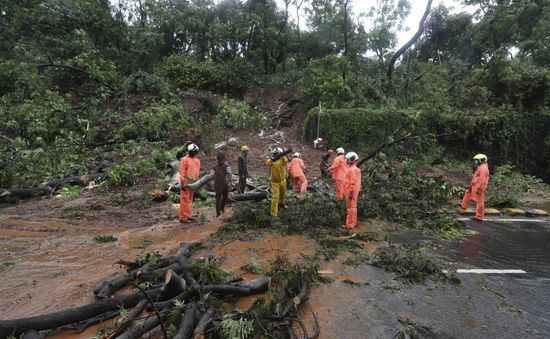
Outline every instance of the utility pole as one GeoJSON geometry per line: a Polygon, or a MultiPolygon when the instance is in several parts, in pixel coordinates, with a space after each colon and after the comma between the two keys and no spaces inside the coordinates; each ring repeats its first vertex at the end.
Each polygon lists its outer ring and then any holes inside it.
{"type": "Polygon", "coordinates": [[[320,135],[320,123],[322,112],[322,105],[320,100],[319,103],[319,111],[318,115],[317,132],[317,139],[319,139],[320,135]]]}

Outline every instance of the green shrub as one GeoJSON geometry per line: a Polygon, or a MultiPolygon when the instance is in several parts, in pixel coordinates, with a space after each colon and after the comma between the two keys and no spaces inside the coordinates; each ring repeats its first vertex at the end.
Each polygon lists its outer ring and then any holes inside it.
{"type": "Polygon", "coordinates": [[[230,99],[225,95],[224,98],[220,103],[218,107],[219,114],[218,114],[217,118],[219,125],[223,128],[243,129],[249,127],[256,127],[263,128],[266,124],[266,117],[262,114],[258,114],[254,115],[251,111],[250,107],[246,102],[230,99]]]}
{"type": "Polygon", "coordinates": [[[141,94],[145,93],[160,96],[166,96],[169,92],[169,85],[165,78],[159,76],[154,74],[150,74],[146,72],[142,71],[137,71],[126,78],[123,83],[122,86],[123,91],[128,94],[141,94]]]}
{"type": "Polygon", "coordinates": [[[155,103],[143,109],[133,115],[128,123],[121,128],[117,134],[119,139],[126,140],[141,138],[152,140],[159,140],[167,138],[173,132],[177,130],[183,131],[192,126],[192,119],[186,112],[184,107],[180,104],[169,104],[155,103]]]}
{"type": "Polygon", "coordinates": [[[184,55],[177,54],[173,54],[166,59],[160,70],[160,74],[171,81],[175,86],[182,89],[191,88],[201,89],[206,88],[212,84],[215,70],[213,64],[209,62],[198,62],[184,55]]]}
{"type": "Polygon", "coordinates": [[[225,63],[216,64],[214,74],[214,87],[211,89],[221,93],[227,93],[237,95],[241,93],[249,87],[254,77],[254,66],[249,62],[244,59],[235,59],[225,63]]]}
{"type": "MultiPolygon", "coordinates": [[[[414,112],[384,108],[377,109],[365,108],[350,108],[348,109],[325,109],[321,118],[320,135],[330,147],[348,146],[357,151],[370,152],[380,145],[389,141],[388,137],[392,135],[398,128],[408,122],[412,123],[414,112]]],[[[310,110],[306,118],[304,129],[304,135],[307,140],[314,140],[317,136],[318,107],[310,110]]]]}

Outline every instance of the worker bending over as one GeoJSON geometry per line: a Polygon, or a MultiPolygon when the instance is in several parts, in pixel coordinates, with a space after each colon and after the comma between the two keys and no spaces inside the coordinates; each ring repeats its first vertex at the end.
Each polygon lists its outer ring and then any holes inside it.
{"type": "Polygon", "coordinates": [[[344,154],[345,154],[344,149],[340,147],[336,150],[337,156],[334,160],[332,164],[327,170],[332,172],[332,178],[336,184],[336,196],[337,200],[341,200],[345,199],[344,194],[345,179],[345,174],[348,168],[344,154]]]}
{"type": "Polygon", "coordinates": [[[361,189],[361,170],[355,165],[358,160],[358,154],[354,152],[348,152],[345,157],[348,166],[349,166],[345,173],[345,192],[346,206],[347,212],[346,223],[343,227],[351,229],[354,229],[357,223],[357,206],[358,196],[361,189]]]}
{"type": "Polygon", "coordinates": [[[306,192],[307,188],[307,180],[304,173],[306,170],[306,166],[301,158],[301,153],[295,152],[292,159],[288,166],[288,171],[292,179],[293,183],[293,190],[299,190],[300,194],[306,192]]]}
{"type": "Polygon", "coordinates": [[[472,200],[476,202],[475,219],[478,221],[483,221],[484,215],[484,196],[488,185],[489,177],[489,172],[487,160],[487,156],[483,154],[478,154],[473,157],[473,168],[475,172],[472,178],[470,187],[465,192],[461,205],[462,209],[467,209],[470,201],[472,200]]]}
{"type": "Polygon", "coordinates": [[[270,167],[270,178],[272,194],[271,211],[271,217],[277,217],[279,205],[285,209],[284,201],[286,193],[286,168],[288,163],[288,159],[285,155],[291,152],[290,149],[284,152],[279,146],[271,152],[271,157],[266,160],[266,166],[270,167]]]}
{"type": "Polygon", "coordinates": [[[321,160],[320,166],[321,178],[324,179],[328,177],[328,173],[327,169],[329,168],[329,160],[330,158],[334,153],[332,149],[329,149],[323,156],[321,160]]]}
{"type": "Polygon", "coordinates": [[[180,201],[179,218],[180,222],[189,222],[192,211],[192,204],[194,196],[194,191],[188,187],[188,183],[198,180],[200,175],[200,160],[196,156],[199,150],[198,146],[194,144],[190,144],[187,148],[188,154],[183,157],[180,164],[180,169],[179,173],[180,177],[180,201]]]}

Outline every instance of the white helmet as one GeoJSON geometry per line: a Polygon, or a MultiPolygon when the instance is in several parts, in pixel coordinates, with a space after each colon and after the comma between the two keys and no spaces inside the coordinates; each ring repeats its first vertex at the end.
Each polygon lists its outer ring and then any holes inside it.
{"type": "Polygon", "coordinates": [[[278,147],[277,147],[273,149],[271,153],[274,154],[279,154],[283,152],[282,148],[278,147]]]}
{"type": "Polygon", "coordinates": [[[293,156],[297,158],[300,158],[301,156],[302,155],[298,152],[296,152],[296,154],[295,152],[293,156]]]}
{"type": "Polygon", "coordinates": [[[192,143],[187,146],[187,148],[188,152],[195,151],[199,152],[199,149],[197,145],[193,143],[192,143]]]}
{"type": "Polygon", "coordinates": [[[336,153],[337,155],[341,154],[345,154],[345,150],[341,147],[340,147],[336,149],[336,153]]]}
{"type": "Polygon", "coordinates": [[[357,153],[353,152],[348,152],[345,156],[346,159],[351,162],[356,162],[359,158],[357,153]]]}

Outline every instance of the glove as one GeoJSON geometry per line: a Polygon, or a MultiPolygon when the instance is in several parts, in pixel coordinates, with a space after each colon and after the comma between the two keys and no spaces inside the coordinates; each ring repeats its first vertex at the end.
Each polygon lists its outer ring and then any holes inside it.
{"type": "Polygon", "coordinates": [[[481,190],[479,187],[476,191],[476,195],[481,195],[481,190]]]}

